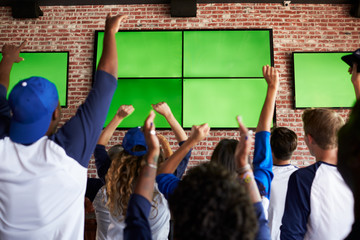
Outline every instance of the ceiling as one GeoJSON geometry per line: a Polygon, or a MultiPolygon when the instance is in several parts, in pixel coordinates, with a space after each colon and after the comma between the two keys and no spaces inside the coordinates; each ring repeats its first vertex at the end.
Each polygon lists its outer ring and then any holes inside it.
{"type": "MultiPolygon", "coordinates": [[[[0,0],[0,6],[10,6],[15,3],[28,2],[33,2],[37,1],[40,6],[55,6],[62,5],[60,6],[81,5],[113,5],[136,4],[167,4],[171,2],[171,0],[95,0],[97,1],[91,0],[0,0]]],[[[197,3],[283,3],[283,0],[197,0],[197,3]]],[[[353,2],[353,0],[291,0],[291,4],[349,4],[353,2]]]]}

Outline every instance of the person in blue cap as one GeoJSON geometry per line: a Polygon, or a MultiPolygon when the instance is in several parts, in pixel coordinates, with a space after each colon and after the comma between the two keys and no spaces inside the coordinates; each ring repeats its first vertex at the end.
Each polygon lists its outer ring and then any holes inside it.
{"type": "Polygon", "coordinates": [[[5,45],[2,50],[3,59],[0,63],[0,190],[0,240],[33,239],[84,239],[84,199],[87,176],[87,169],[90,158],[102,129],[109,106],[117,85],[117,72],[118,68],[115,35],[121,24],[128,17],[119,15],[113,17],[108,15],[106,19],[104,42],[104,48],[95,77],[95,82],[85,102],[79,108],[75,116],[56,131],[61,115],[57,91],[55,85],[45,78],[35,76],[21,81],[11,90],[8,101],[6,98],[10,72],[13,64],[22,60],[19,55],[26,42],[17,47],[12,45],[5,45]]]}

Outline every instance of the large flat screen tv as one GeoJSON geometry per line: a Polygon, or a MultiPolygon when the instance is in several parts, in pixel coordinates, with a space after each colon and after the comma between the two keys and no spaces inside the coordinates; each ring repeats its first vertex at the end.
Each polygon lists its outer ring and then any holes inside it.
{"type": "MultiPolygon", "coordinates": [[[[111,120],[120,104],[132,104],[135,108],[135,113],[121,123],[120,128],[128,128],[142,125],[153,103],[164,101],[168,102],[177,119],[184,128],[189,128],[193,125],[208,122],[212,128],[231,129],[238,127],[235,119],[236,115],[242,115],[247,126],[251,128],[256,127],[262,105],[264,101],[266,84],[262,74],[262,65],[273,65],[272,31],[268,29],[258,30],[182,30],[160,31],[120,31],[116,35],[119,69],[118,79],[119,83],[118,89],[114,97],[105,126],[111,120]],[[217,110],[222,113],[217,115],[217,110]]],[[[94,63],[95,69],[101,57],[104,33],[97,30],[96,35],[94,63]]],[[[165,120],[160,115],[155,122],[159,128],[170,128],[165,120]]]]}
{"type": "Polygon", "coordinates": [[[19,63],[15,63],[12,68],[10,75],[10,80],[8,94],[11,90],[19,81],[34,76],[38,76],[43,77],[54,83],[56,86],[58,91],[60,104],[63,108],[67,106],[67,94],[68,72],[69,52],[23,52],[19,55],[25,59],[19,63]]]}
{"type": "Polygon", "coordinates": [[[348,70],[349,66],[341,60],[341,57],[350,53],[348,52],[294,52],[293,55],[295,92],[295,107],[298,108],[323,107],[334,108],[339,108],[343,107],[348,108],[352,107],[356,99],[352,83],[351,82],[351,75],[349,75],[348,70]]]}

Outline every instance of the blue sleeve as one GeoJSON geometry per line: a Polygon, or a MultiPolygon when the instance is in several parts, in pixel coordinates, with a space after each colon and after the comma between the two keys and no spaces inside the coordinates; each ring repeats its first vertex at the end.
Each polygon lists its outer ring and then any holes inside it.
{"type": "Polygon", "coordinates": [[[268,222],[266,219],[264,212],[263,206],[261,202],[256,202],[258,203],[254,203],[255,210],[258,221],[258,226],[259,226],[257,234],[255,238],[257,240],[271,240],[270,230],[268,226],[268,222]]]}
{"type": "Polygon", "coordinates": [[[169,196],[170,195],[171,195],[177,187],[179,182],[181,180],[174,175],[172,174],[159,174],[156,178],[156,183],[157,181],[159,191],[164,195],[167,200],[169,196]]]}
{"type": "Polygon", "coordinates": [[[270,132],[264,131],[255,133],[255,143],[253,163],[253,167],[255,179],[258,185],[261,195],[266,197],[270,200],[271,183],[273,176],[272,165],[273,167],[272,154],[270,144],[270,132]],[[260,186],[262,185],[264,189],[260,186]]]}
{"type": "Polygon", "coordinates": [[[8,135],[9,128],[10,122],[10,108],[7,99],[6,100],[7,91],[6,87],[1,84],[0,85],[0,139],[1,139],[8,135]]]}
{"type": "Polygon", "coordinates": [[[151,240],[152,236],[150,226],[148,220],[149,215],[151,206],[151,203],[147,199],[140,195],[136,194],[132,194],[129,201],[125,222],[126,226],[124,230],[124,240],[144,240],[148,239],[151,240]]]}
{"type": "Polygon", "coordinates": [[[281,233],[280,239],[285,240],[298,240],[303,239],[307,231],[307,221],[311,211],[310,206],[310,197],[311,187],[315,174],[317,168],[317,164],[295,171],[289,178],[287,194],[286,197],[284,214],[282,220],[282,226],[280,227],[281,233]]]}
{"type": "Polygon", "coordinates": [[[87,167],[91,156],[94,150],[102,129],[114,93],[117,85],[116,79],[109,73],[102,71],[96,71],[95,80],[93,87],[84,103],[78,109],[75,116],[70,119],[64,126],[60,128],[58,132],[50,137],[51,139],[64,148],[68,156],[71,157],[80,163],[83,167],[87,167]]]}
{"type": "MultiPolygon", "coordinates": [[[[182,160],[175,171],[174,174],[177,178],[181,179],[181,178],[185,172],[190,158],[191,157],[192,149],[190,149],[190,150],[182,160]]],[[[183,141],[179,143],[179,147],[180,146],[186,141],[183,141]]]]}
{"type": "Polygon", "coordinates": [[[99,177],[105,185],[105,175],[106,175],[109,168],[110,168],[111,162],[111,161],[106,150],[104,145],[101,145],[97,144],[95,148],[94,155],[95,161],[95,165],[97,169],[97,173],[99,177]]]}

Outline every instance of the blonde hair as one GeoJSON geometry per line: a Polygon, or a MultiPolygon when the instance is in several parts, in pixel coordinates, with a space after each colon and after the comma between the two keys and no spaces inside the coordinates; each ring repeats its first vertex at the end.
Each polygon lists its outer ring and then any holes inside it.
{"type": "MultiPolygon", "coordinates": [[[[139,175],[141,170],[146,163],[145,160],[146,155],[142,156],[134,156],[122,151],[114,156],[112,160],[111,165],[106,175],[106,190],[107,200],[106,205],[112,215],[120,220],[124,219],[126,215],[129,199],[130,201],[130,196],[133,192],[136,181],[139,175]]],[[[157,211],[157,202],[154,200],[159,193],[154,190],[153,200],[152,207],[157,211]]],[[[157,213],[153,216],[156,217],[157,213]]]]}
{"type": "Polygon", "coordinates": [[[303,112],[302,118],[304,125],[304,129],[305,135],[310,135],[315,141],[318,146],[322,149],[326,150],[336,148],[338,145],[337,134],[340,129],[344,124],[344,120],[339,114],[334,111],[327,109],[323,109],[320,108],[316,109],[308,109],[303,112]]]}

